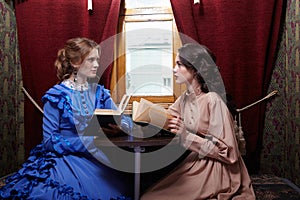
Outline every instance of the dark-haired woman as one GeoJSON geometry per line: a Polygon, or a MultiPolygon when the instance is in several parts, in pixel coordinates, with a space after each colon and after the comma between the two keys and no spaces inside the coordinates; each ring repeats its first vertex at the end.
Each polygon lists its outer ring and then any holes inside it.
{"type": "MultiPolygon", "coordinates": [[[[131,193],[126,175],[110,167],[110,161],[103,151],[96,147],[93,142],[93,136],[84,136],[84,131],[96,107],[97,108],[115,109],[115,105],[108,90],[96,83],[91,83],[88,81],[96,77],[99,64],[100,49],[98,43],[86,38],[74,38],[67,41],[64,47],[58,51],[58,56],[55,63],[59,83],[48,90],[42,99],[44,104],[43,129],[43,141],[32,150],[28,159],[23,165],[21,169],[6,179],[6,185],[0,189],[0,199],[32,199],[53,200],[68,199],[72,200],[77,199],[99,199],[103,200],[118,199],[130,199],[126,197],[131,193]]],[[[116,133],[120,131],[119,127],[112,126],[111,134],[116,133]]],[[[123,121],[123,129],[130,128],[130,122],[123,121]]]]}
{"type": "Polygon", "coordinates": [[[237,141],[236,141],[232,117],[224,101],[225,97],[225,91],[221,77],[209,50],[204,46],[197,44],[186,44],[178,50],[174,72],[176,83],[181,84],[185,84],[187,89],[176,101],[169,109],[174,118],[170,119],[169,124],[170,130],[174,133],[180,135],[183,147],[190,151],[189,155],[169,174],[144,193],[141,200],[183,200],[218,199],[222,200],[229,199],[254,200],[255,196],[248,173],[238,149],[237,141]]]}

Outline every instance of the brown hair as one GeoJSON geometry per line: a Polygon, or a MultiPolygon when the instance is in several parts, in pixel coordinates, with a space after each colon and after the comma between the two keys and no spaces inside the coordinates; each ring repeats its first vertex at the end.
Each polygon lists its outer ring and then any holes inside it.
{"type": "Polygon", "coordinates": [[[225,93],[223,82],[220,74],[218,68],[215,63],[216,59],[215,55],[209,50],[206,46],[194,43],[187,43],[178,49],[179,57],[180,60],[185,67],[195,73],[196,78],[201,86],[201,90],[206,93],[210,91],[216,92],[222,97],[224,97],[225,93]]]}
{"type": "Polygon", "coordinates": [[[69,78],[74,71],[75,70],[72,64],[81,64],[85,58],[94,48],[98,48],[100,51],[100,48],[98,44],[94,41],[87,38],[81,38],[74,38],[67,40],[64,47],[58,51],[57,58],[55,62],[55,66],[57,71],[57,76],[60,82],[64,80],[69,78]]]}

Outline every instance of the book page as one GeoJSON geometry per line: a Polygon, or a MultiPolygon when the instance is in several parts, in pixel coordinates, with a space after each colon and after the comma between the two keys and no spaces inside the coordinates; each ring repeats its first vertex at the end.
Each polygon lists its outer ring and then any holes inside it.
{"type": "Polygon", "coordinates": [[[168,113],[164,108],[159,106],[154,106],[156,107],[152,107],[149,111],[150,122],[149,123],[165,129],[168,129],[168,119],[170,118],[168,113]]]}
{"type": "Polygon", "coordinates": [[[122,98],[120,103],[117,109],[118,110],[110,109],[95,109],[94,114],[95,115],[121,115],[124,111],[129,102],[130,98],[131,97],[125,94],[122,98]]]}
{"type": "Polygon", "coordinates": [[[132,115],[133,121],[138,122],[149,123],[156,126],[166,129],[169,127],[167,127],[168,123],[168,119],[170,118],[170,115],[166,109],[159,105],[153,103],[145,99],[141,98],[140,103],[136,102],[135,104],[133,101],[133,111],[132,115]]]}
{"type": "Polygon", "coordinates": [[[138,108],[139,107],[139,103],[140,102],[134,101],[132,103],[132,117],[133,121],[136,121],[138,108]]]}
{"type": "Polygon", "coordinates": [[[132,96],[129,96],[125,94],[124,94],[122,98],[118,107],[118,109],[122,114],[125,110],[125,109],[127,106],[131,97],[132,96]]]}
{"type": "Polygon", "coordinates": [[[107,109],[95,109],[94,114],[95,115],[121,115],[121,112],[119,110],[107,109]]]}
{"type": "Polygon", "coordinates": [[[133,116],[132,114],[133,121],[149,123],[150,121],[149,114],[149,110],[154,104],[151,102],[145,99],[141,98],[140,102],[134,101],[132,107],[133,105],[133,116]]]}

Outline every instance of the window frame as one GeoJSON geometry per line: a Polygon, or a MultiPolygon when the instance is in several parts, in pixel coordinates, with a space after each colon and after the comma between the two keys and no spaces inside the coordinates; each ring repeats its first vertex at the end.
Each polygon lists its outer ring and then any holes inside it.
{"type": "MultiPolygon", "coordinates": [[[[181,41],[177,30],[173,13],[171,8],[161,8],[155,7],[139,8],[125,9],[123,2],[120,12],[118,28],[118,33],[125,32],[125,23],[130,22],[138,22],[161,21],[172,21],[172,29],[173,37],[172,35],[173,49],[173,67],[175,64],[175,59],[177,50],[181,45],[181,41]]],[[[112,84],[111,89],[113,98],[118,104],[126,91],[126,84],[124,78],[123,78],[126,72],[126,55],[121,53],[120,57],[115,58],[114,68],[113,72],[114,76],[113,80],[119,84],[112,84]]],[[[142,97],[154,103],[157,103],[165,106],[166,107],[175,101],[185,89],[185,86],[176,84],[173,78],[173,95],[167,96],[132,96],[130,100],[130,104],[134,101],[139,101],[142,97]]],[[[125,52],[125,34],[118,34],[115,51],[116,50],[115,55],[119,55],[120,52],[125,52]]]]}

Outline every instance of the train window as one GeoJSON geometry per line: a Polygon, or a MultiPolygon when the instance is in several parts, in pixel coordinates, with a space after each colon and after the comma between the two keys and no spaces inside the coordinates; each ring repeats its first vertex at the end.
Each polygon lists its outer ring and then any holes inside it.
{"type": "Polygon", "coordinates": [[[117,42],[117,51],[116,74],[117,83],[115,88],[117,99],[120,99],[125,93],[132,96],[131,100],[138,100],[142,97],[154,102],[162,103],[167,102],[173,102],[178,94],[180,94],[180,88],[174,86],[173,81],[173,74],[172,72],[177,49],[180,45],[180,42],[175,23],[170,2],[169,0],[123,0],[119,21],[119,36],[117,42]]]}

